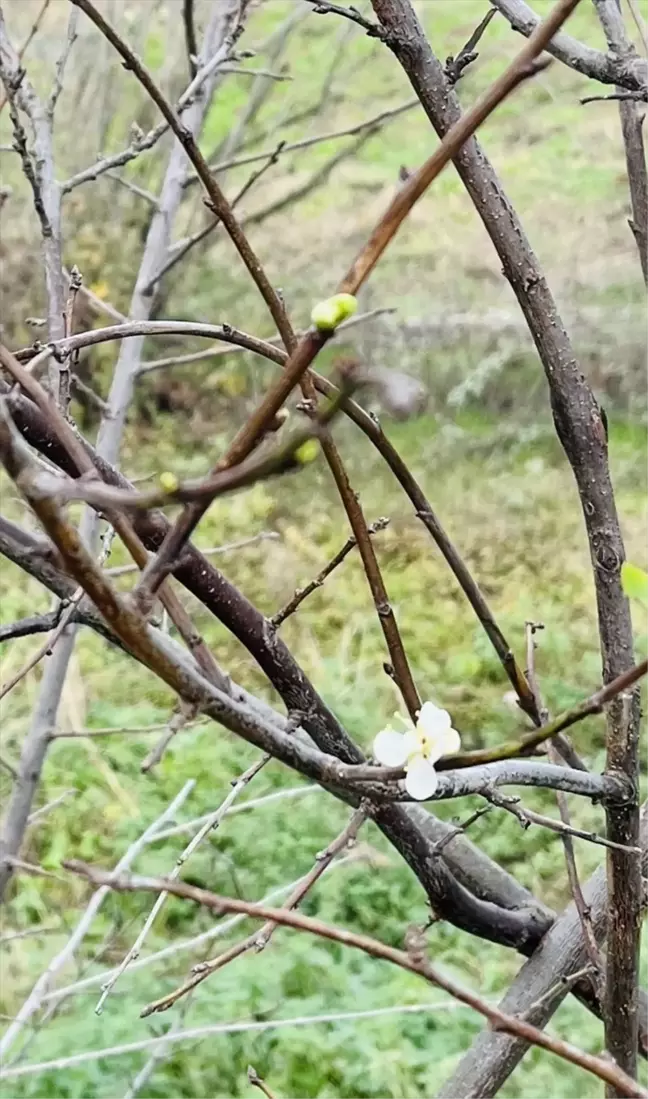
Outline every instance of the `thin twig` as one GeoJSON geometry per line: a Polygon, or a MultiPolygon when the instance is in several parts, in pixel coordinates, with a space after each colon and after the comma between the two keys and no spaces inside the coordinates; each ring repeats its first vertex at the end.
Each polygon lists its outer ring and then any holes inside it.
{"type": "Polygon", "coordinates": [[[642,92],[621,91],[604,95],[595,95],[583,97],[578,100],[581,105],[585,105],[593,102],[612,101],[619,101],[621,102],[628,101],[636,103],[644,102],[648,102],[648,91],[642,92]]]}
{"type": "Polygon", "coordinates": [[[128,321],[124,323],[79,333],[66,339],[61,339],[37,350],[26,348],[17,352],[15,358],[20,362],[29,362],[30,372],[34,373],[51,355],[63,356],[73,351],[105,342],[145,336],[162,336],[173,335],[202,337],[240,346],[282,364],[285,356],[269,342],[247,334],[227,324],[213,325],[171,320],[167,321],[128,321]]]}
{"type": "Polygon", "coordinates": [[[605,705],[630,688],[648,673],[648,660],[644,660],[603,686],[586,699],[565,711],[543,726],[507,744],[502,744],[492,749],[480,749],[463,752],[459,755],[448,756],[439,761],[438,768],[464,766],[470,766],[495,760],[508,759],[529,752],[543,742],[593,714],[600,713],[605,705]]]}
{"type": "Polygon", "coordinates": [[[71,795],[79,792],[76,788],[72,788],[65,791],[57,797],[43,806],[37,809],[30,814],[28,818],[28,826],[31,826],[47,814],[57,807],[71,795]]]}
{"type": "MultiPolygon", "coordinates": [[[[79,919],[73,932],[63,947],[51,961],[34,985],[29,995],[17,1013],[13,1023],[7,1030],[0,1040],[0,1054],[5,1056],[29,1019],[39,1010],[57,974],[74,955],[90,927],[100,907],[110,892],[109,888],[99,888],[91,898],[85,910],[79,919]]],[[[157,830],[167,821],[173,818],[191,792],[195,784],[192,779],[185,784],[171,803],[163,812],[130,846],[117,864],[116,869],[121,873],[129,867],[157,830]]]]}
{"type": "Polygon", "coordinates": [[[479,55],[476,48],[489,24],[496,14],[496,8],[491,8],[485,15],[467,41],[455,57],[451,56],[447,58],[445,66],[445,73],[450,85],[456,84],[467,67],[477,59],[479,55]]]}
{"type": "Polygon", "coordinates": [[[75,612],[84,594],[83,588],[79,587],[70,603],[67,607],[61,607],[56,614],[56,626],[47,639],[6,683],[0,686],[0,700],[8,694],[21,682],[23,678],[39,664],[44,657],[50,655],[72,620],[75,612]]]}
{"type": "Polygon", "coordinates": [[[64,881],[63,877],[55,872],[49,871],[37,865],[13,856],[6,856],[5,861],[14,871],[30,876],[41,877],[60,881],[64,881]]]}
{"type": "MultiPolygon", "coordinates": [[[[114,1046],[90,1050],[44,1062],[23,1065],[24,1074],[35,1075],[41,1072],[64,1069],[105,1059],[140,1052],[163,1050],[168,1046],[183,1042],[194,1042],[218,1035],[245,1034],[253,1035],[285,1029],[307,1027],[314,1025],[387,1018],[400,1015],[426,1014],[443,1016],[447,1012],[462,1010],[465,1006],[451,999],[415,1004],[406,1004],[356,1011],[332,1012],[279,1019],[249,1020],[212,1024],[205,1026],[177,1030],[173,1027],[162,1035],[114,1046]]],[[[131,1091],[123,1099],[130,1099],[131,1091]]]]}
{"type": "MultiPolygon", "coordinates": [[[[286,154],[315,146],[329,141],[351,136],[355,136],[365,129],[373,130],[384,122],[396,117],[418,106],[420,101],[415,97],[396,107],[381,112],[364,121],[349,127],[327,132],[298,140],[290,143],[280,142],[273,148],[256,153],[246,154],[217,162],[211,166],[212,172],[217,173],[265,160],[270,157],[278,157],[286,154]]],[[[198,176],[192,175],[186,180],[186,187],[198,181],[198,176]]]]}
{"type": "Polygon", "coordinates": [[[265,1095],[266,1099],[276,1099],[276,1097],[252,1065],[248,1065],[247,1072],[247,1078],[249,1083],[253,1086],[258,1088],[265,1095]]]}
{"type": "MultiPolygon", "coordinates": [[[[254,777],[265,765],[270,757],[264,756],[249,768],[232,784],[232,788],[221,804],[210,816],[203,826],[178,857],[175,866],[169,876],[170,880],[177,880],[186,862],[206,837],[217,829],[234,801],[254,777]]],[[[138,958],[145,940],[167,898],[167,893],[160,893],[132,947],[125,956],[119,967],[102,986],[102,992],[94,1011],[98,1015],[102,1014],[105,1003],[120,976],[132,962],[138,958]]]]}
{"type": "MultiPolygon", "coordinates": [[[[145,726],[125,727],[103,727],[95,729],[69,730],[59,730],[51,732],[51,739],[72,738],[84,738],[111,735],[138,735],[158,733],[168,728],[168,722],[161,724],[154,724],[145,726]]],[[[203,723],[205,719],[201,719],[188,723],[186,727],[194,727],[203,723]]]]}
{"type": "Polygon", "coordinates": [[[142,199],[156,211],[159,205],[159,198],[155,195],[134,183],[126,177],[113,170],[110,170],[105,173],[107,177],[137,197],[142,199]]]}
{"type": "MultiPolygon", "coordinates": [[[[276,921],[267,920],[261,928],[213,959],[200,963],[193,967],[193,975],[184,983],[165,996],[147,1005],[140,1013],[141,1017],[147,1017],[152,1014],[167,1010],[203,981],[230,962],[251,950],[261,951],[267,946],[278,925],[276,921]]],[[[360,808],[352,815],[344,829],[317,857],[313,867],[296,885],[285,901],[285,908],[292,910],[297,908],[307,893],[329,867],[337,855],[353,844],[362,825],[366,819],[366,809],[360,808]]]]}
{"type": "MultiPolygon", "coordinates": [[[[195,951],[216,939],[224,938],[247,918],[243,915],[234,915],[228,919],[217,922],[207,930],[184,940],[176,941],[159,950],[138,959],[129,966],[128,972],[132,974],[175,956],[181,951],[195,951]]],[[[43,1003],[59,1003],[70,996],[88,991],[104,984],[116,971],[119,966],[101,973],[91,974],[60,989],[54,990],[43,997],[43,1003]]],[[[288,895],[304,879],[298,879],[289,883],[273,888],[262,898],[261,903],[272,903],[288,895]]],[[[328,874],[367,856],[352,852],[329,865],[328,874]]],[[[232,811],[236,811],[236,805],[232,811]]]]}
{"type": "Polygon", "coordinates": [[[46,114],[51,126],[57,103],[63,88],[65,69],[72,49],[77,37],[78,11],[70,10],[66,35],[66,41],[61,55],[56,64],[55,79],[54,84],[45,108],[46,114]]]}
{"type": "MultiPolygon", "coordinates": [[[[152,277],[145,289],[145,293],[151,293],[162,277],[175,267],[195,246],[207,238],[220,224],[220,219],[217,215],[209,221],[204,227],[185,240],[179,243],[173,250],[172,254],[152,277]]],[[[277,161],[279,154],[271,154],[261,168],[253,172],[232,200],[232,209],[235,209],[250,190],[277,161]]]]}
{"type": "MultiPolygon", "coordinates": [[[[50,4],[50,0],[43,0],[42,4],[26,37],[17,52],[18,59],[21,61],[32,40],[35,36],[39,29],[44,16],[50,4]]],[[[0,101],[0,114],[7,103],[7,98],[5,94],[0,101]]]]}
{"type": "Polygon", "coordinates": [[[466,819],[452,826],[450,830],[439,840],[431,847],[430,855],[438,857],[447,846],[459,835],[463,835],[468,828],[479,819],[491,811],[491,805],[480,808],[471,813],[466,819]]]}
{"type": "MultiPolygon", "coordinates": [[[[185,883],[162,878],[131,876],[98,870],[79,861],[73,860],[64,864],[65,868],[86,878],[95,885],[105,886],[120,891],[147,891],[159,894],[165,891],[208,907],[216,913],[231,912],[244,913],[250,917],[291,927],[356,949],[416,974],[445,991],[457,1000],[471,1007],[498,1029],[518,1036],[595,1075],[600,1079],[618,1088],[623,1095],[638,1099],[647,1099],[648,1091],[610,1061],[587,1053],[513,1016],[507,1015],[437,971],[423,955],[405,953],[377,940],[345,929],[334,927],[286,908],[275,909],[233,898],[223,897],[185,883]]],[[[0,1074],[1,1080],[21,1073],[19,1068],[0,1074]]]]}
{"type": "MultiPolygon", "coordinates": [[[[304,587],[296,590],[293,596],[284,607],[273,615],[269,620],[272,626],[276,629],[291,615],[292,615],[309,595],[322,586],[327,577],[339,566],[357,544],[355,537],[351,536],[324,567],[313,580],[304,587]]],[[[373,535],[385,529],[390,521],[386,518],[380,518],[368,527],[369,535],[373,535]]]]}
{"type": "MultiPolygon", "coordinates": [[[[222,347],[217,347],[184,355],[148,361],[143,363],[138,372],[138,377],[150,372],[172,366],[188,364],[198,361],[232,355],[245,352],[246,348],[241,344],[222,347]]],[[[359,314],[340,325],[336,332],[341,333],[373,319],[394,312],[392,308],[381,307],[359,314]]],[[[286,356],[277,345],[282,339],[275,335],[264,340],[266,346],[275,348],[278,356],[272,361],[284,363],[286,356]]],[[[304,336],[303,331],[297,331],[298,336],[304,336]]],[[[319,391],[322,391],[316,381],[319,391]]]]}
{"type": "MultiPolygon", "coordinates": [[[[107,157],[102,156],[92,165],[76,174],[61,184],[61,195],[64,196],[86,182],[95,180],[111,169],[125,165],[156,144],[169,128],[169,124],[166,119],[146,133],[137,132],[130,144],[120,152],[107,157]]],[[[223,57],[218,50],[197,72],[177,102],[176,111],[180,117],[194,104],[204,85],[223,62],[223,57]]]]}
{"type": "Polygon", "coordinates": [[[162,736],[154,746],[140,765],[141,773],[149,773],[161,760],[167,748],[171,742],[180,731],[190,725],[195,725],[196,708],[179,702],[176,707],[175,711],[165,728],[162,736]]]}
{"type": "Polygon", "coordinates": [[[362,28],[369,37],[383,38],[383,33],[379,25],[367,20],[355,7],[351,6],[346,7],[342,5],[330,2],[330,0],[307,0],[313,5],[312,10],[314,14],[335,14],[348,19],[362,28]]]}
{"type": "MultiPolygon", "coordinates": [[[[590,914],[582,889],[576,859],[569,807],[566,796],[562,791],[556,790],[556,801],[562,825],[560,831],[570,890],[581,924],[586,952],[592,972],[592,982],[600,1005],[602,1006],[604,966],[590,914]]],[[[546,724],[550,714],[542,702],[535,665],[535,648],[534,635],[542,625],[527,621],[527,675],[530,686],[535,695],[542,724],[546,724]]],[[[546,743],[550,762],[558,766],[562,763],[561,755],[555,743],[550,740],[546,743]]],[[[522,809],[523,818],[530,819],[528,814],[522,809]]]]}
{"type": "Polygon", "coordinates": [[[628,6],[643,46],[644,52],[648,54],[648,28],[645,21],[642,16],[638,6],[635,0],[627,0],[628,6]]]}

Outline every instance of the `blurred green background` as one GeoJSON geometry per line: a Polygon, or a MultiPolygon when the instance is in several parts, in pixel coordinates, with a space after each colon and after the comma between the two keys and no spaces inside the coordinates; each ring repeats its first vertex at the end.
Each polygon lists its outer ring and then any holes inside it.
{"type": "MultiPolygon", "coordinates": [[[[543,372],[490,244],[454,172],[448,168],[419,203],[361,295],[361,308],[392,310],[335,342],[321,361],[328,371],[342,351],[421,377],[430,394],[426,411],[403,424],[383,417],[383,427],[414,470],[523,660],[525,619],[542,620],[537,667],[547,706],[555,713],[595,688],[601,676],[588,549],[573,479],[553,433],[543,372]]],[[[57,987],[87,982],[65,997],[51,999],[25,1030],[20,1060],[35,1063],[211,1025],[215,1032],[152,1049],[105,1056],[7,1081],[6,1096],[127,1096],[144,1065],[150,1072],[137,1094],[154,1097],[254,1096],[245,1071],[251,1062],[277,1096],[427,1096],[434,1093],[481,1027],[480,1019],[411,976],[335,946],[280,930],[266,951],[236,960],[168,1013],[140,1019],[140,1009],[184,981],[192,965],[250,932],[249,923],[216,939],[181,945],[219,925],[211,915],[170,899],[147,938],[142,959],[171,946],[174,952],[127,970],[97,1017],[102,972],[121,962],[150,910],[150,896],[109,896],[57,987]]],[[[579,104],[598,89],[556,63],[506,102],[479,134],[546,270],[585,370],[608,413],[612,470],[629,558],[646,565],[645,311],[638,260],[627,222],[628,198],[616,104],[579,104]]],[[[58,720],[60,729],[115,728],[115,735],[58,740],[48,755],[37,804],[68,796],[29,830],[23,856],[56,876],[16,878],[4,913],[1,1009],[8,1024],[39,974],[68,938],[89,894],[59,868],[71,856],[111,866],[191,778],[196,786],[175,819],[188,822],[215,808],[256,753],[223,729],[201,723],[181,732],[151,775],[139,769],[156,736],[120,731],[167,722],[173,702],[169,692],[139,667],[84,630],[79,637],[58,720]]],[[[256,52],[239,67],[267,68],[288,79],[272,80],[232,72],[218,86],[201,143],[216,160],[355,126],[412,98],[408,83],[385,48],[335,16],[299,15],[298,0],[267,0],[254,6],[238,48],[256,52]],[[266,90],[255,121],[234,139],[254,87],[266,90]],[[295,24],[280,56],[272,55],[289,19],[295,24]]],[[[297,324],[306,324],[312,303],[330,292],[396,190],[400,167],[416,168],[438,143],[419,107],[386,122],[365,140],[338,138],[281,156],[240,205],[250,236],[297,324]]],[[[374,541],[419,690],[448,708],[468,747],[487,745],[521,728],[500,666],[441,558],[391,476],[352,425],[338,423],[335,434],[369,520],[388,515],[391,524],[374,541]]],[[[321,568],[347,537],[345,517],[320,460],[291,479],[256,487],[212,506],[195,539],[210,550],[261,534],[262,540],[220,552],[213,561],[265,612],[272,613],[321,568]]],[[[121,459],[128,476],[148,476],[164,468],[195,477],[207,469],[272,377],[272,367],[249,355],[227,355],[155,372],[138,383],[121,459]]],[[[245,811],[246,802],[305,785],[274,762],[255,779],[217,832],[202,845],[183,873],[215,890],[254,900],[302,875],[347,819],[347,810],[317,790],[277,797],[245,811]]],[[[383,669],[384,645],[361,568],[353,554],[283,627],[281,633],[324,698],[364,748],[399,705],[383,669]]],[[[82,19],[60,107],[55,161],[60,180],[126,144],[133,120],[145,130],[158,120],[134,83],[82,19]]],[[[408,924],[425,922],[429,912],[418,884],[371,824],[363,829],[354,857],[328,873],[305,900],[303,911],[401,945],[408,924]]],[[[65,262],[77,264],[94,293],[126,312],[151,209],[147,201],[105,175],[64,199],[65,262]]],[[[165,279],[157,315],[232,324],[268,337],[273,329],[227,241],[216,233],[165,279]]],[[[3,210],[0,281],[5,339],[19,347],[38,335],[26,320],[44,312],[36,225],[14,154],[2,152],[2,183],[13,191],[3,210]]],[[[470,837],[557,910],[570,901],[560,839],[495,810],[471,826],[470,837]]],[[[183,53],[178,2],[122,1],[103,5],[173,96],[183,88],[183,53]]],[[[521,965],[519,957],[437,923],[428,932],[430,954],[441,969],[496,1001],[521,965]]],[[[533,1049],[500,1093],[509,1099],[598,1097],[603,1088],[574,1068],[533,1049]]],[[[417,7],[439,57],[457,53],[487,9],[481,0],[426,0],[417,7]]],[[[186,605],[221,663],[235,679],[277,703],[261,673],[238,643],[185,593],[186,605]]],[[[498,15],[458,90],[468,105],[504,66],[520,42],[498,15]]],[[[47,90],[65,37],[68,4],[54,0],[24,60],[39,91],[47,90]]],[[[42,665],[2,702],[3,753],[15,763],[38,689],[42,665]]],[[[48,594],[3,561],[0,584],[2,622],[50,608],[48,594]]],[[[551,1030],[594,1052],[602,1047],[601,1027],[570,998],[552,1020],[551,1030]]],[[[157,194],[169,149],[168,138],[120,172],[131,184],[157,194]]],[[[192,831],[151,843],[135,863],[141,872],[168,873],[192,831]]],[[[82,376],[105,395],[117,350],[107,343],[81,361],[82,376]]],[[[604,764],[603,722],[595,717],[574,730],[576,746],[594,769],[604,764]]],[[[198,229],[207,217],[196,187],[189,188],[173,232],[177,239],[198,229]]],[[[6,17],[15,43],[22,41],[40,6],[33,0],[8,0],[6,17]]],[[[17,672],[42,639],[28,638],[0,647],[3,683],[17,672]]],[[[583,3],[569,30],[594,46],[604,45],[591,5],[583,3]]],[[[146,343],[147,359],[205,349],[202,343],[168,338],[146,343]]],[[[603,828],[602,811],[572,798],[573,821],[588,830],[603,828]]],[[[34,526],[10,484],[1,481],[3,513],[34,526]]],[[[602,863],[602,849],[575,841],[583,878],[602,863]]],[[[237,194],[254,164],[219,176],[228,195],[237,194]]],[[[557,814],[549,791],[523,794],[529,807],[557,814]]],[[[467,816],[478,800],[438,806],[443,817],[467,816]]],[[[75,405],[73,411],[91,437],[97,424],[94,409],[75,405]]],[[[637,620],[637,650],[646,651],[645,621],[637,620]]],[[[5,109],[0,142],[12,141],[5,109]]],[[[2,771],[0,789],[5,799],[11,779],[2,771]]],[[[109,564],[127,560],[116,545],[109,564]]],[[[208,5],[196,3],[201,26],[208,5]]]]}

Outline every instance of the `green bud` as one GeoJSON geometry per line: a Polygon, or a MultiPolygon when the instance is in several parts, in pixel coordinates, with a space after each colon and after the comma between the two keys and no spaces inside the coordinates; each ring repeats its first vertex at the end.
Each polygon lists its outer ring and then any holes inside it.
{"type": "Polygon", "coordinates": [[[164,492],[171,494],[177,491],[179,487],[179,481],[176,475],[170,471],[164,471],[159,476],[159,485],[164,492]]]}
{"type": "Polygon", "coordinates": [[[357,310],[357,300],[352,294],[340,293],[315,305],[311,313],[311,320],[314,326],[320,331],[333,331],[345,320],[352,316],[357,310]]]}
{"type": "Polygon", "coordinates": [[[317,439],[312,438],[305,441],[295,452],[294,457],[301,464],[307,464],[315,460],[319,452],[319,443],[317,439]]]}

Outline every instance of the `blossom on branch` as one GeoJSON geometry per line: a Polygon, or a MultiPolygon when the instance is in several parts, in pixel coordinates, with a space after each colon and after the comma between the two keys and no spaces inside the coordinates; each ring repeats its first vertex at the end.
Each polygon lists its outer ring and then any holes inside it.
{"type": "Polygon", "coordinates": [[[415,724],[402,733],[388,727],[379,732],[374,739],[373,754],[378,762],[388,767],[404,767],[406,772],[405,787],[410,796],[416,800],[425,800],[433,795],[438,785],[438,777],[434,765],[441,757],[457,752],[460,747],[460,735],[452,726],[450,714],[429,701],[423,704],[415,724]]]}

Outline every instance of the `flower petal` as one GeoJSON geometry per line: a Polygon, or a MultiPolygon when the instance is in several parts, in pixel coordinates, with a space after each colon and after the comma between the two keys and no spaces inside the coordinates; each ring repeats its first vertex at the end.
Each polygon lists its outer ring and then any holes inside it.
{"type": "Polygon", "coordinates": [[[461,750],[461,738],[459,732],[450,726],[439,738],[440,753],[439,757],[453,754],[461,750]]]}
{"type": "Polygon", "coordinates": [[[389,767],[404,767],[410,753],[408,745],[404,734],[388,728],[379,732],[374,739],[373,746],[373,755],[378,762],[389,767]]]}
{"type": "Polygon", "coordinates": [[[443,733],[451,724],[451,719],[448,712],[438,707],[433,703],[429,701],[424,703],[418,716],[417,726],[426,736],[435,738],[443,733]]]}
{"type": "Polygon", "coordinates": [[[405,783],[405,787],[409,795],[416,800],[425,800],[433,795],[438,785],[438,777],[432,764],[421,755],[417,755],[409,762],[405,783]]]}
{"type": "Polygon", "coordinates": [[[421,740],[415,729],[411,728],[402,734],[408,759],[413,756],[421,753],[421,740]]]}

